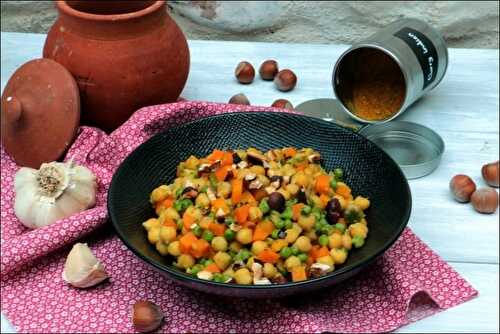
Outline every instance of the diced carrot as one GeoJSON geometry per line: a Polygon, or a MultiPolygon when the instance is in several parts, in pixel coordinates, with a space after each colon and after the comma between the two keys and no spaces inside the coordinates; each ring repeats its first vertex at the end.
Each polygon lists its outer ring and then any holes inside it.
{"type": "Polygon", "coordinates": [[[225,225],[211,222],[210,224],[209,222],[209,230],[215,234],[217,236],[223,236],[226,228],[225,229],[225,225]]]}
{"type": "Polygon", "coordinates": [[[248,204],[253,204],[253,205],[257,204],[257,202],[253,195],[248,191],[244,191],[242,195],[241,202],[248,204]]]}
{"type": "Polygon", "coordinates": [[[346,199],[350,198],[351,194],[351,190],[346,184],[342,182],[338,182],[336,187],[335,192],[340,195],[346,199]]]}
{"type": "Polygon", "coordinates": [[[309,256],[314,260],[315,260],[320,257],[329,255],[328,248],[325,246],[321,247],[317,245],[314,245],[309,252],[309,256]]]}
{"type": "Polygon", "coordinates": [[[183,219],[183,223],[184,227],[188,230],[190,230],[192,225],[196,222],[195,217],[191,215],[186,211],[185,211],[182,218],[183,219]]]}
{"type": "Polygon", "coordinates": [[[233,204],[237,204],[241,201],[241,197],[243,192],[243,180],[241,179],[236,179],[236,178],[231,181],[232,191],[231,197],[233,204]]]}
{"type": "Polygon", "coordinates": [[[310,256],[309,255],[306,261],[306,264],[310,266],[311,265],[314,263],[314,259],[310,256]]]}
{"type": "Polygon", "coordinates": [[[160,214],[163,209],[169,208],[173,206],[174,200],[174,199],[170,197],[160,202],[156,203],[155,208],[156,213],[159,214],[160,214]]]}
{"type": "Polygon", "coordinates": [[[215,172],[215,177],[216,175],[217,180],[221,182],[225,180],[231,168],[230,164],[229,166],[222,166],[218,168],[215,172]]]}
{"type": "Polygon", "coordinates": [[[298,281],[302,281],[307,279],[306,271],[304,266],[296,266],[292,268],[292,281],[296,282],[298,281]]]}
{"type": "Polygon", "coordinates": [[[252,192],[252,194],[255,200],[260,202],[261,199],[270,195],[265,190],[261,188],[261,189],[256,190],[252,192]]]}
{"type": "Polygon", "coordinates": [[[329,254],[328,248],[326,246],[322,246],[324,247],[319,248],[316,254],[316,258],[319,258],[324,256],[328,256],[329,254]]]}
{"type": "Polygon", "coordinates": [[[316,192],[320,193],[326,193],[329,191],[330,187],[330,177],[327,175],[321,175],[316,178],[315,188],[316,192]]]}
{"type": "Polygon", "coordinates": [[[250,206],[248,205],[244,205],[234,210],[234,215],[236,222],[240,224],[244,224],[247,220],[249,213],[250,206]]]}
{"type": "Polygon", "coordinates": [[[326,194],[322,193],[319,198],[320,198],[320,199],[322,206],[321,208],[325,208],[330,199],[326,194]]]}
{"type": "Polygon", "coordinates": [[[302,209],[305,205],[302,203],[297,203],[292,206],[292,218],[294,221],[298,221],[301,215],[301,211],[302,209]]]}
{"type": "Polygon", "coordinates": [[[169,226],[177,228],[177,225],[174,220],[170,218],[166,218],[163,223],[162,226],[168,227],[169,226]]]}
{"type": "Polygon", "coordinates": [[[185,234],[179,239],[181,253],[183,253],[185,254],[190,252],[192,245],[197,239],[195,235],[191,232],[189,232],[185,234]]]}
{"type": "Polygon", "coordinates": [[[200,258],[206,255],[210,246],[210,245],[206,240],[202,239],[198,239],[192,243],[191,248],[191,254],[196,258],[200,258]]]}
{"type": "Polygon", "coordinates": [[[296,171],[302,171],[306,169],[308,165],[308,162],[303,162],[295,166],[296,171]]]}
{"type": "Polygon", "coordinates": [[[295,156],[297,152],[295,148],[291,147],[288,147],[283,150],[284,155],[288,158],[293,157],[295,156]]]}
{"type": "Polygon", "coordinates": [[[199,224],[201,228],[207,230],[205,229],[209,229],[210,220],[202,219],[199,224]]]}
{"type": "Polygon", "coordinates": [[[228,152],[224,152],[221,163],[224,166],[231,166],[233,163],[233,157],[232,153],[228,152]]]}
{"type": "Polygon", "coordinates": [[[212,263],[208,265],[203,269],[206,271],[213,273],[220,273],[220,269],[219,268],[215,263],[212,263]]]}
{"type": "Polygon", "coordinates": [[[274,226],[272,222],[268,221],[262,221],[256,225],[253,236],[253,241],[261,241],[266,239],[272,232],[274,228],[274,226]]]}
{"type": "Polygon", "coordinates": [[[215,149],[208,157],[207,155],[207,159],[213,162],[214,161],[218,160],[222,160],[222,159],[224,155],[224,151],[219,150],[215,149]]]}
{"type": "Polygon", "coordinates": [[[215,213],[216,212],[220,209],[221,209],[226,213],[230,212],[226,202],[224,198],[219,198],[212,201],[211,204],[214,209],[215,213]]]}
{"type": "Polygon", "coordinates": [[[280,256],[278,253],[268,248],[260,252],[258,256],[256,257],[261,261],[267,263],[275,263],[279,260],[280,256]]]}

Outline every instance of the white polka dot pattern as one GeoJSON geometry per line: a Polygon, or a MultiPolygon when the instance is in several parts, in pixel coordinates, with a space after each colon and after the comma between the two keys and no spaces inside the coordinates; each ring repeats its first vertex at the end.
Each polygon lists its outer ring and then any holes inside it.
{"type": "Polygon", "coordinates": [[[178,286],[149,267],[131,253],[113,234],[106,222],[106,192],[114,170],[131,151],[152,135],[167,127],[201,117],[229,111],[255,111],[279,109],[198,102],[181,102],[144,108],[135,113],[125,124],[109,136],[94,128],[82,127],[66,158],[88,167],[98,176],[99,186],[96,207],[37,230],[28,230],[19,223],[13,212],[13,177],[18,168],[2,149],[1,154],[2,172],[1,187],[1,280],[2,310],[20,332],[134,332],[130,319],[131,307],[136,300],[147,299],[159,304],[167,316],[160,332],[377,332],[393,330],[405,324],[466,301],[478,293],[407,228],[399,240],[378,261],[349,282],[299,298],[292,297],[279,301],[245,301],[209,296],[178,286]],[[83,238],[102,261],[111,276],[110,280],[94,288],[83,290],[74,289],[61,280],[61,274],[66,254],[73,243],[83,238]]]}

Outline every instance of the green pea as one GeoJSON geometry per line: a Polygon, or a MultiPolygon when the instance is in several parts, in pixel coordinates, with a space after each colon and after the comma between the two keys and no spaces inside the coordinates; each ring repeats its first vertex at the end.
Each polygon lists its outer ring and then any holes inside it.
{"type": "Polygon", "coordinates": [[[207,241],[210,242],[211,242],[214,237],[214,234],[209,230],[205,230],[202,235],[202,238],[207,241]]]}
{"type": "Polygon", "coordinates": [[[193,203],[188,199],[181,199],[183,200],[178,200],[174,202],[174,209],[176,209],[176,211],[181,212],[185,211],[189,206],[193,205],[193,203]]]}
{"type": "Polygon", "coordinates": [[[338,189],[337,188],[337,180],[334,178],[332,178],[330,182],[330,187],[334,190],[338,189]]]}
{"type": "Polygon", "coordinates": [[[193,275],[197,275],[197,273],[199,273],[203,268],[203,266],[199,264],[194,265],[190,270],[190,273],[193,275]]]}
{"type": "Polygon", "coordinates": [[[321,246],[325,246],[328,245],[329,241],[329,239],[327,235],[323,234],[319,237],[318,241],[321,246]]]}
{"type": "Polygon", "coordinates": [[[352,244],[357,248],[359,248],[363,246],[365,241],[363,240],[365,239],[359,236],[356,236],[352,238],[352,244]]]}
{"type": "Polygon", "coordinates": [[[286,206],[289,207],[290,207],[297,203],[299,201],[295,198],[293,199],[289,199],[291,200],[286,201],[286,206]]]}
{"type": "Polygon", "coordinates": [[[246,261],[251,256],[251,252],[244,248],[240,250],[236,256],[235,259],[236,260],[246,261]]]}
{"type": "Polygon", "coordinates": [[[214,273],[213,276],[213,281],[221,283],[224,282],[223,275],[220,273],[214,273]]]}
{"type": "Polygon", "coordinates": [[[291,229],[293,226],[293,224],[291,220],[286,220],[285,223],[285,229],[291,229]]]}
{"type": "Polygon", "coordinates": [[[306,254],[302,253],[298,255],[297,256],[301,262],[306,262],[308,258],[308,256],[306,254]]]}
{"type": "Polygon", "coordinates": [[[336,223],[335,226],[335,228],[339,230],[341,233],[345,233],[344,232],[346,228],[345,225],[340,223],[336,223]]]}
{"type": "Polygon", "coordinates": [[[178,230],[182,230],[183,226],[183,221],[181,220],[179,220],[175,223],[177,224],[177,228],[178,230]]]}
{"type": "Polygon", "coordinates": [[[333,233],[334,229],[333,227],[327,224],[328,225],[324,225],[321,230],[322,233],[327,235],[331,235],[333,233]]]}
{"type": "Polygon", "coordinates": [[[284,221],[280,219],[278,220],[276,220],[273,222],[275,227],[278,229],[282,229],[286,225],[285,221],[284,221]]]}
{"type": "Polygon", "coordinates": [[[259,208],[263,214],[269,213],[270,209],[269,205],[266,198],[262,199],[259,205],[259,208]]]}
{"type": "Polygon", "coordinates": [[[235,237],[236,233],[230,229],[226,229],[224,233],[224,236],[227,241],[232,241],[235,237]]]}
{"type": "Polygon", "coordinates": [[[214,173],[211,173],[209,176],[209,181],[212,188],[217,188],[217,185],[218,181],[214,173]]]}
{"type": "Polygon", "coordinates": [[[309,215],[310,214],[312,209],[311,208],[310,206],[306,205],[301,209],[301,213],[305,215],[309,215]]]}
{"type": "Polygon", "coordinates": [[[336,178],[336,179],[341,180],[343,177],[344,173],[342,169],[340,168],[335,168],[334,170],[334,174],[336,178]]]}
{"type": "Polygon", "coordinates": [[[292,246],[291,248],[293,256],[294,255],[298,255],[300,252],[300,251],[296,246],[292,246]]]}
{"type": "Polygon", "coordinates": [[[281,218],[286,219],[292,219],[293,214],[292,209],[291,207],[286,207],[286,208],[281,215],[281,218]]]}
{"type": "Polygon", "coordinates": [[[208,189],[208,186],[204,185],[206,186],[201,187],[199,191],[201,193],[206,193],[208,189]]]}
{"type": "Polygon", "coordinates": [[[235,220],[233,218],[229,217],[225,218],[225,224],[229,226],[235,223],[235,220]]]}
{"type": "Polygon", "coordinates": [[[285,259],[291,256],[292,254],[292,249],[289,247],[285,247],[281,249],[280,253],[281,257],[285,258],[285,259]]]}
{"type": "Polygon", "coordinates": [[[193,234],[198,237],[200,237],[202,234],[202,230],[200,226],[198,225],[196,225],[192,230],[193,234]]]}
{"type": "Polygon", "coordinates": [[[181,196],[183,191],[183,188],[178,188],[180,189],[177,189],[175,193],[175,197],[177,198],[181,196]]]}
{"type": "Polygon", "coordinates": [[[276,229],[274,231],[273,229],[271,236],[273,239],[277,239],[279,238],[279,234],[280,230],[276,229]]]}

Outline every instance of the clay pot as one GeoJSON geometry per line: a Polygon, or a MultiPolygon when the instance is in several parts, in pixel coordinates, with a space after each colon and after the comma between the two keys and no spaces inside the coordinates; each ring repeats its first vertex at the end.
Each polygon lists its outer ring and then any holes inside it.
{"type": "Polygon", "coordinates": [[[144,106],[176,101],[185,85],[189,70],[189,51],[185,37],[177,25],[167,13],[165,1],[85,1],[56,1],[59,17],[48,33],[43,52],[44,57],[53,59],[67,68],[73,75],[79,87],[82,109],[82,123],[99,127],[109,133],[128,119],[133,112],[144,106]]]}

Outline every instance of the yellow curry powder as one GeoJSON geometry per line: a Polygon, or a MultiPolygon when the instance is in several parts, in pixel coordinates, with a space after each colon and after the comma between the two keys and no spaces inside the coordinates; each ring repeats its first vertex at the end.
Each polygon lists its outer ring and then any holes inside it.
{"type": "Polygon", "coordinates": [[[352,112],[362,119],[375,121],[387,119],[395,114],[403,104],[405,96],[405,82],[404,77],[399,67],[391,57],[380,51],[373,49],[363,50],[363,57],[358,57],[352,90],[352,101],[349,106],[352,112]]]}

